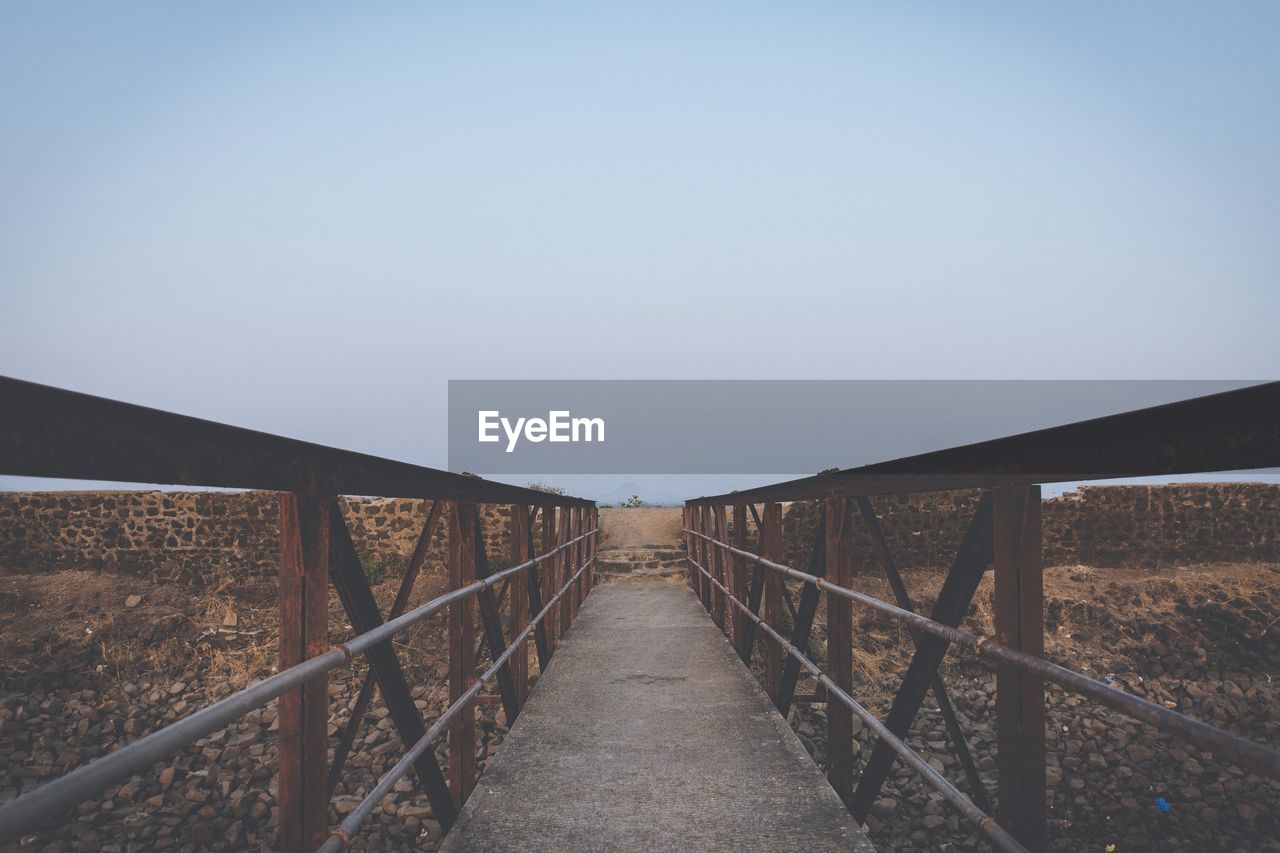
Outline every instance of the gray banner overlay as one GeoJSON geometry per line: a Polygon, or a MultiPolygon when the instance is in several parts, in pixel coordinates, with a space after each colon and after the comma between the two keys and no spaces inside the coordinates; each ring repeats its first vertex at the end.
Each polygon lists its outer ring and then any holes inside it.
{"type": "Polygon", "coordinates": [[[1253,380],[453,380],[448,383],[449,470],[486,475],[604,474],[794,474],[857,466],[1224,391],[1257,383],[1253,380]]]}

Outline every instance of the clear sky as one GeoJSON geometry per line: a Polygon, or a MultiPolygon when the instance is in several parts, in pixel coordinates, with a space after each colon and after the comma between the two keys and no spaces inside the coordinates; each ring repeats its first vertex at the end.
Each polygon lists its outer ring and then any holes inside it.
{"type": "Polygon", "coordinates": [[[1280,3],[891,3],[451,4],[45,3],[0,1],[0,373],[431,465],[445,465],[445,381],[450,378],[1273,378],[1280,358],[1280,3]]]}

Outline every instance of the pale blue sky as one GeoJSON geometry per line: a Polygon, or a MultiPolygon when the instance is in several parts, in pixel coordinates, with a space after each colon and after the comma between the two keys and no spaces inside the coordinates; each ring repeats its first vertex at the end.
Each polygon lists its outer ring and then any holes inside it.
{"type": "Polygon", "coordinates": [[[449,378],[877,377],[1272,378],[1280,361],[1280,6],[1274,3],[868,4],[451,4],[21,3],[0,1],[0,373],[432,465],[445,465],[445,381],[449,378]]]}

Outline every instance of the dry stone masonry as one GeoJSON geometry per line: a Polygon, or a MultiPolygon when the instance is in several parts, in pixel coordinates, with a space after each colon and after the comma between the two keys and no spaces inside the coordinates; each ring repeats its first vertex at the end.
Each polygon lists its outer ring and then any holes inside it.
{"type": "MultiPolygon", "coordinates": [[[[154,577],[159,580],[181,579],[199,581],[214,577],[274,576],[278,565],[278,506],[275,492],[64,491],[26,493],[0,492],[0,570],[31,572],[86,567],[154,577]]],[[[357,549],[373,558],[408,557],[427,517],[427,501],[377,498],[343,498],[345,513],[357,549]]],[[[490,554],[503,557],[508,553],[508,516],[504,505],[484,507],[486,535],[490,554]]],[[[445,526],[437,525],[430,556],[443,561],[446,545],[445,526]]]]}
{"type": "MultiPolygon", "coordinates": [[[[1043,502],[1044,561],[1047,566],[1080,564],[1096,567],[1167,567],[1172,563],[1194,564],[1269,561],[1280,558],[1280,485],[1247,483],[1140,486],[1087,486],[1043,502]]],[[[872,499],[894,556],[901,568],[944,570],[949,566],[978,501],[977,492],[947,492],[877,497],[872,499]]],[[[817,502],[799,502],[789,506],[784,517],[785,554],[789,565],[804,566],[818,509],[817,502]]],[[[852,551],[855,567],[879,571],[875,547],[860,518],[855,526],[852,551]]]]}
{"type": "MultiPolygon", "coordinates": [[[[73,567],[101,568],[165,579],[274,575],[278,559],[277,506],[275,494],[267,492],[98,491],[74,492],[0,493],[0,570],[31,572],[73,567]]],[[[1084,487],[1044,503],[1045,564],[1155,567],[1173,562],[1192,563],[1265,561],[1280,558],[1280,485],[1246,483],[1084,487]]],[[[948,565],[977,502],[976,492],[949,492],[873,499],[900,567],[944,569],[948,565]]],[[[348,521],[358,548],[374,558],[408,557],[426,515],[425,502],[416,500],[344,498],[348,521]]],[[[817,504],[806,502],[790,505],[783,521],[787,560],[802,567],[811,539],[817,504]]],[[[486,506],[486,531],[492,555],[507,554],[506,507],[486,506]]],[[[853,546],[855,565],[877,565],[871,537],[859,523],[853,546]]],[[[431,556],[443,557],[443,527],[437,531],[431,556]]]]}

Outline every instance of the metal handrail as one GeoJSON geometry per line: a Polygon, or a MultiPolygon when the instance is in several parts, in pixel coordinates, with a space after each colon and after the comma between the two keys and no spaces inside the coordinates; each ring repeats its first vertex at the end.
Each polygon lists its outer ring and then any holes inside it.
{"type": "Polygon", "coordinates": [[[1241,766],[1272,778],[1280,779],[1280,751],[1254,742],[1128,693],[1041,658],[1021,652],[999,643],[989,636],[980,636],[949,626],[867,595],[737,548],[693,530],[687,532],[748,561],[871,608],[950,642],[972,649],[980,656],[1033,674],[1067,689],[1087,696],[1121,713],[1177,736],[1211,752],[1225,756],[1241,766]]]}
{"type": "Polygon", "coordinates": [[[769,634],[781,647],[783,651],[793,657],[827,689],[829,697],[834,697],[852,711],[878,736],[900,755],[969,820],[999,849],[1008,853],[1028,853],[1027,849],[1002,827],[993,816],[985,813],[905,742],[894,734],[873,714],[827,677],[819,667],[742,602],[691,556],[688,560],[739,609],[760,628],[769,634]]]}
{"type": "Polygon", "coordinates": [[[595,502],[441,470],[0,376],[0,473],[11,475],[242,489],[259,489],[297,493],[472,501],[479,503],[523,503],[544,506],[589,507],[595,502]]]}
{"type": "Polygon", "coordinates": [[[332,670],[349,664],[358,656],[450,605],[468,598],[510,576],[538,565],[598,532],[597,527],[534,558],[444,594],[326,652],[280,672],[115,751],[0,806],[0,840],[10,840],[41,826],[44,822],[98,794],[111,785],[142,771],[276,698],[332,670]]]}
{"type": "Polygon", "coordinates": [[[478,679],[475,683],[456,700],[426,732],[378,782],[371,791],[333,831],[316,853],[336,853],[345,848],[373,809],[410,770],[416,760],[444,734],[446,726],[459,712],[467,707],[483,685],[492,679],[513,653],[560,600],[563,595],[596,560],[591,555],[518,635],[509,643],[506,649],[478,679]]]}
{"type": "Polygon", "coordinates": [[[693,507],[881,494],[897,494],[1145,476],[1267,469],[1280,466],[1280,382],[1273,381],[1219,393],[1024,433],[806,477],[687,501],[693,507]]]}

